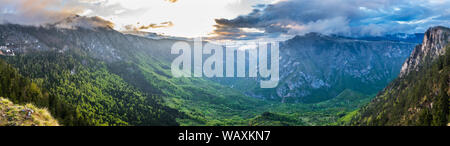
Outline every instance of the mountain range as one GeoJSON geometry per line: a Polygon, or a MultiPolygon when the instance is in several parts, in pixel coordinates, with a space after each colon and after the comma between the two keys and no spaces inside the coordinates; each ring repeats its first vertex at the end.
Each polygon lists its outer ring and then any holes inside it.
{"type": "Polygon", "coordinates": [[[260,89],[257,83],[258,79],[247,79],[245,82],[240,79],[216,79],[220,82],[240,89],[244,89],[243,93],[249,96],[282,102],[307,103],[316,103],[328,100],[334,98],[344,91],[348,91],[360,93],[367,95],[375,94],[389,83],[393,79],[397,76],[404,61],[409,55],[413,47],[417,44],[408,42],[400,42],[387,40],[375,41],[370,41],[332,36],[324,35],[317,33],[309,33],[302,36],[297,36],[289,40],[280,43],[280,83],[275,89],[260,89]]]}
{"type": "MultiPolygon", "coordinates": [[[[32,103],[36,106],[48,108],[49,112],[56,118],[61,125],[251,125],[320,125],[341,124],[372,125],[396,125],[394,120],[390,122],[381,122],[372,116],[386,113],[387,107],[380,104],[388,104],[398,105],[397,101],[386,95],[400,92],[397,83],[407,79],[414,81],[427,73],[419,74],[427,62],[435,62],[447,53],[440,48],[446,45],[448,28],[436,27],[424,34],[424,44],[414,49],[417,41],[410,41],[386,39],[349,38],[315,33],[309,33],[280,43],[280,82],[276,89],[259,89],[258,78],[235,79],[231,78],[173,78],[170,69],[170,63],[177,56],[170,53],[171,45],[178,41],[183,41],[193,45],[189,39],[179,39],[170,37],[140,36],[118,32],[98,19],[79,16],[75,16],[54,24],[38,26],[27,26],[11,24],[0,24],[1,69],[0,86],[2,90],[0,95],[18,104],[32,103]]],[[[439,77],[448,80],[445,63],[439,63],[437,72],[443,72],[439,77]]],[[[426,98],[426,103],[438,103],[438,107],[445,107],[444,101],[439,98],[426,98]]],[[[448,86],[426,86],[441,89],[435,94],[444,96],[442,90],[448,91],[448,86]]],[[[406,88],[416,92],[428,90],[418,90],[429,83],[422,83],[420,87],[406,88]]],[[[440,112],[442,108],[429,108],[428,113],[440,112]]],[[[403,125],[416,125],[416,123],[399,122],[403,125]]],[[[402,88],[413,84],[404,81],[402,88]]],[[[388,106],[403,111],[395,106],[388,106]]],[[[403,108],[410,107],[404,104],[403,108]]],[[[424,116],[429,118],[430,114],[424,116]]]]}

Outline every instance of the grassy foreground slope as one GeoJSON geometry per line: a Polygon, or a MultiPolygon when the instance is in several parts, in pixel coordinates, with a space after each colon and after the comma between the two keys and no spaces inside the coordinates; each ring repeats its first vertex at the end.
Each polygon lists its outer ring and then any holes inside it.
{"type": "Polygon", "coordinates": [[[38,108],[31,104],[27,104],[23,106],[21,105],[14,104],[10,101],[7,99],[0,97],[0,126],[59,126],[58,122],[51,116],[49,112],[45,109],[38,108]]]}

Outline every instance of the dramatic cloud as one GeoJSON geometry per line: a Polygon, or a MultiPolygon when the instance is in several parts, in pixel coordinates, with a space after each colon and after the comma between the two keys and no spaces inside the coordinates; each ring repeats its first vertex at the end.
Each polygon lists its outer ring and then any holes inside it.
{"type": "Polygon", "coordinates": [[[256,7],[252,12],[247,15],[243,15],[233,19],[216,19],[216,30],[212,33],[216,34],[216,39],[236,39],[236,36],[246,36],[237,39],[252,39],[260,36],[262,33],[248,32],[244,29],[256,29],[262,31],[265,35],[284,34],[296,35],[311,32],[318,32],[326,34],[336,34],[350,36],[376,36],[389,33],[404,32],[409,33],[422,32],[430,26],[439,25],[449,26],[450,8],[450,1],[446,0],[420,0],[416,1],[402,0],[393,1],[387,0],[373,0],[369,1],[351,0],[322,0],[318,1],[302,0],[284,0],[277,3],[256,7]]]}
{"type": "Polygon", "coordinates": [[[74,3],[74,1],[69,1],[66,3],[60,0],[22,0],[24,1],[16,0],[0,0],[0,21],[4,22],[26,24],[38,24],[48,22],[53,22],[56,20],[60,20],[73,14],[82,12],[84,8],[78,3],[74,3]]]}
{"type": "Polygon", "coordinates": [[[139,26],[139,24],[135,25],[130,25],[132,24],[124,26],[125,30],[125,31],[130,32],[131,30],[131,32],[135,31],[136,32],[144,30],[159,28],[173,27],[174,26],[173,22],[169,21],[167,22],[163,22],[159,24],[154,24],[154,23],[147,25],[143,25],[139,26]]]}
{"type": "Polygon", "coordinates": [[[0,0],[0,23],[9,23],[31,25],[37,25],[58,22],[66,18],[77,15],[91,17],[95,16],[114,23],[114,29],[120,31],[140,30],[144,31],[173,36],[194,37],[206,36],[212,32],[215,28],[215,19],[220,18],[231,19],[244,14],[251,12],[253,8],[259,4],[270,4],[280,0],[0,0]],[[160,24],[160,22],[172,22],[165,24],[160,24]],[[143,24],[136,24],[139,22],[143,24]]]}
{"type": "MultiPolygon", "coordinates": [[[[30,25],[36,25],[48,23],[52,23],[60,21],[66,18],[76,16],[74,15],[109,17],[110,16],[130,16],[137,13],[140,13],[144,10],[132,10],[124,8],[123,6],[117,3],[113,3],[108,0],[0,0],[0,23],[10,23],[30,25]]],[[[94,19],[99,19],[98,17],[94,19]]]]}
{"type": "Polygon", "coordinates": [[[172,3],[178,2],[177,1],[179,0],[165,0],[172,3]]]}

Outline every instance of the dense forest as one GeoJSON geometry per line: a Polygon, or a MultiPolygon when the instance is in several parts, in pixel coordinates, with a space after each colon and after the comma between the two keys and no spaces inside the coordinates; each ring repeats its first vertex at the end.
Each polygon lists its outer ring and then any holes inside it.
{"type": "Polygon", "coordinates": [[[55,52],[34,52],[33,55],[23,55],[3,58],[12,62],[19,70],[21,74],[32,79],[28,79],[20,75],[14,68],[2,61],[2,87],[10,87],[8,88],[2,88],[2,96],[8,97],[16,103],[25,103],[30,102],[42,107],[48,107],[53,115],[64,125],[153,125],[177,125],[175,118],[179,113],[175,110],[169,108],[160,104],[161,97],[145,94],[133,88],[116,75],[109,73],[105,64],[97,64],[92,60],[87,57],[79,56],[73,54],[67,55],[55,52]],[[40,87],[46,89],[41,91],[40,87]]]}

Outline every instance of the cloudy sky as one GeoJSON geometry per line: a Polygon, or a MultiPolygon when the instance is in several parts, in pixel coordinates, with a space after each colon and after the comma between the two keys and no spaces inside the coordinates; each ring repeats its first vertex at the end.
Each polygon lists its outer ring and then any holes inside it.
{"type": "Polygon", "coordinates": [[[376,36],[400,32],[409,33],[424,32],[428,27],[437,25],[450,26],[450,0],[0,0],[0,22],[4,22],[35,25],[54,22],[75,14],[86,16],[97,16],[114,23],[115,29],[120,31],[131,30],[154,32],[167,35],[187,37],[208,37],[218,39],[240,39],[273,38],[304,34],[310,32],[318,32],[326,34],[336,34],[348,36],[376,36]]]}

